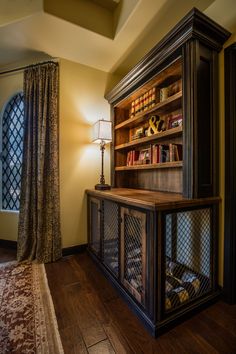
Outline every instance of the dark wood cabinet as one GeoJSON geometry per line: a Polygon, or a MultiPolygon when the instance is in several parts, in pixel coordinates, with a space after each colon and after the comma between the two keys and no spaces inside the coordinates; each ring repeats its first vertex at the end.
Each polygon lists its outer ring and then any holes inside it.
{"type": "Polygon", "coordinates": [[[194,8],[163,39],[105,96],[110,103],[113,126],[113,140],[111,152],[112,160],[111,165],[112,187],[111,191],[87,191],[89,211],[89,248],[90,254],[152,334],[156,335],[179,319],[215,299],[220,293],[217,285],[218,233],[218,207],[220,200],[218,193],[218,54],[230,33],[194,8]]]}
{"type": "Polygon", "coordinates": [[[89,252],[110,280],[153,335],[156,335],[176,320],[214,299],[219,295],[219,288],[217,284],[217,219],[219,198],[189,199],[176,195],[174,200],[170,203],[165,193],[136,190],[128,190],[124,188],[119,190],[118,196],[115,189],[107,192],[88,190],[88,207],[91,211],[91,205],[95,205],[94,210],[90,215],[91,221],[89,228],[89,252]],[[97,244],[101,245],[101,253],[97,244]],[[100,207],[102,212],[97,212],[100,207]],[[97,222],[99,217],[101,222],[97,222]]]}

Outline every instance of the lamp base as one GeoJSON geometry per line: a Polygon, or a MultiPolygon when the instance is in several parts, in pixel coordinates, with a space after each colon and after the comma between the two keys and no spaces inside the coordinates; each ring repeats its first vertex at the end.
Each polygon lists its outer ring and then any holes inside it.
{"type": "Polygon", "coordinates": [[[110,190],[111,188],[111,186],[107,184],[96,184],[95,187],[96,190],[110,190]]]}

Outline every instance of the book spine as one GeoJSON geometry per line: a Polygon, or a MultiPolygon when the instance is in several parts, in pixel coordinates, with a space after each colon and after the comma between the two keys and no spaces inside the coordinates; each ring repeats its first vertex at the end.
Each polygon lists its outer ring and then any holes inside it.
{"type": "Polygon", "coordinates": [[[128,152],[127,155],[126,165],[129,166],[129,160],[130,152],[128,152]]]}
{"type": "Polygon", "coordinates": [[[154,145],[152,147],[152,162],[153,164],[157,163],[157,147],[158,146],[154,145]]]}
{"type": "Polygon", "coordinates": [[[173,145],[171,142],[169,145],[169,161],[172,162],[174,161],[173,156],[173,145]]]}
{"type": "Polygon", "coordinates": [[[160,147],[161,146],[157,145],[156,155],[157,161],[158,164],[160,161],[159,153],[160,147]]]}
{"type": "Polygon", "coordinates": [[[159,145],[159,162],[162,163],[163,161],[163,155],[162,157],[163,153],[162,155],[163,150],[163,146],[161,145],[159,145]]]}

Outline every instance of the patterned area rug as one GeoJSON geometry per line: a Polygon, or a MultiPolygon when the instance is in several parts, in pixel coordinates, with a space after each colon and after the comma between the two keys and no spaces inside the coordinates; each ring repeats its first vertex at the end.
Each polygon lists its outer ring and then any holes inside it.
{"type": "Polygon", "coordinates": [[[10,353],[25,354],[63,354],[62,346],[58,330],[54,309],[48,284],[45,269],[43,264],[28,264],[22,263],[10,262],[8,263],[0,264],[0,354],[6,354],[10,353]]]}

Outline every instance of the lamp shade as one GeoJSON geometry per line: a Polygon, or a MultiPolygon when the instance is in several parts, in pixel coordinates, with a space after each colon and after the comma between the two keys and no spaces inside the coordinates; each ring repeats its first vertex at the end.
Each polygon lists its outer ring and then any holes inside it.
{"type": "Polygon", "coordinates": [[[95,143],[99,143],[102,141],[106,143],[110,142],[112,139],[112,123],[111,121],[103,120],[99,120],[93,125],[92,140],[95,143]]]}

